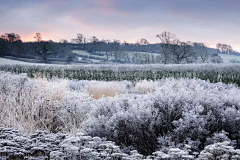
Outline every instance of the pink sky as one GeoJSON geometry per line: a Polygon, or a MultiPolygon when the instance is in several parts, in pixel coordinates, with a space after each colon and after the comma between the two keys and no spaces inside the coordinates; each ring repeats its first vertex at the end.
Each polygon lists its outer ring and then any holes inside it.
{"type": "Polygon", "coordinates": [[[158,1],[154,0],[100,0],[71,0],[67,1],[53,0],[32,1],[26,0],[17,1],[13,0],[4,0],[0,7],[0,17],[1,23],[0,28],[1,34],[12,32],[19,34],[24,41],[32,41],[35,33],[41,33],[44,40],[50,39],[56,41],[63,39],[70,40],[75,37],[77,33],[81,33],[88,38],[95,36],[101,39],[107,39],[111,40],[115,39],[123,41],[134,42],[141,38],[145,38],[150,42],[155,43],[160,41],[155,36],[164,31],[169,31],[177,35],[180,40],[184,41],[201,42],[209,44],[211,47],[215,47],[217,43],[224,43],[232,45],[234,49],[240,51],[240,22],[238,18],[240,14],[240,1],[234,0],[215,0],[211,1],[207,0],[196,1],[184,0],[158,1]]]}

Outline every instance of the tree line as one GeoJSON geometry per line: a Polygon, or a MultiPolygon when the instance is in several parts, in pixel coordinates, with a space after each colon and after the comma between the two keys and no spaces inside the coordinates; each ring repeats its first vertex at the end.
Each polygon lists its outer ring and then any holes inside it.
{"type": "MultiPolygon", "coordinates": [[[[74,51],[84,50],[93,55],[105,57],[99,60],[107,62],[110,61],[120,63],[148,64],[153,63],[161,63],[165,64],[174,63],[180,64],[181,63],[189,63],[200,62],[205,63],[209,61],[219,63],[222,59],[218,56],[218,52],[232,54],[236,53],[230,45],[225,45],[217,44],[216,49],[210,48],[205,43],[187,42],[180,41],[174,34],[166,31],[156,36],[160,41],[154,44],[149,43],[146,39],[142,38],[136,41],[136,43],[129,43],[126,41],[121,42],[120,40],[101,40],[94,36],[88,39],[78,32],[77,36],[69,41],[65,39],[60,40],[60,42],[55,42],[51,40],[46,41],[42,40],[42,36],[39,32],[34,36],[35,42],[23,42],[18,34],[12,33],[6,33],[0,36],[0,56],[9,56],[26,58],[39,59],[47,63],[51,59],[63,60],[70,63],[72,61],[76,59],[77,55],[74,51]]],[[[90,60],[90,58],[85,58],[85,60],[90,60]]]]}

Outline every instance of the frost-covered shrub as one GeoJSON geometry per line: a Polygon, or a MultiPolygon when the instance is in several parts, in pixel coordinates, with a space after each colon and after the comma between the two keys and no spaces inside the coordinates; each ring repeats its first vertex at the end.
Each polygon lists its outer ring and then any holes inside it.
{"type": "Polygon", "coordinates": [[[218,133],[214,133],[212,137],[207,138],[205,146],[206,145],[208,145],[216,143],[220,143],[226,141],[231,142],[231,140],[227,137],[228,135],[228,133],[224,131],[222,131],[218,133]]]}
{"type": "MultiPolygon", "coordinates": [[[[106,137],[120,145],[127,146],[133,146],[141,153],[146,155],[149,154],[158,148],[162,149],[158,143],[161,137],[168,135],[170,135],[171,141],[178,147],[185,143],[194,146],[190,148],[192,152],[198,152],[204,148],[206,141],[206,139],[212,137],[214,133],[218,133],[224,130],[228,132],[229,139],[234,139],[233,136],[238,137],[239,116],[238,109],[240,106],[240,90],[232,85],[226,85],[221,83],[213,84],[201,80],[179,79],[166,79],[160,86],[155,88],[154,91],[147,94],[125,94],[117,96],[113,98],[107,98],[102,100],[98,100],[97,105],[90,114],[89,118],[85,123],[85,131],[92,136],[106,137]]],[[[165,151],[169,150],[165,146],[165,151]]]]}
{"type": "Polygon", "coordinates": [[[86,122],[85,131],[91,135],[103,137],[106,137],[111,140],[119,144],[123,144],[128,147],[131,146],[135,147],[140,152],[145,154],[150,153],[156,148],[157,142],[157,138],[154,132],[154,125],[158,125],[156,120],[158,119],[156,109],[149,107],[151,105],[146,102],[141,101],[137,101],[143,97],[139,95],[134,96],[124,95],[120,97],[109,98],[99,101],[98,105],[95,109],[91,114],[92,114],[86,122]]]}
{"type": "Polygon", "coordinates": [[[176,147],[176,144],[174,140],[173,142],[172,136],[168,135],[164,135],[166,136],[162,136],[158,138],[158,150],[159,150],[166,153],[168,152],[170,148],[172,148],[176,147]]]}
{"type": "Polygon", "coordinates": [[[82,133],[78,133],[74,135],[70,135],[59,133],[55,134],[49,133],[45,131],[38,131],[33,134],[29,136],[23,135],[16,130],[9,128],[0,128],[0,139],[1,137],[0,146],[0,159],[35,159],[39,160],[52,159],[73,159],[90,160],[123,159],[129,159],[133,160],[138,159],[144,159],[145,157],[137,152],[136,150],[132,150],[129,155],[121,151],[119,146],[115,145],[115,142],[107,141],[98,137],[93,137],[85,135],[82,133]]]}
{"type": "MultiPolygon", "coordinates": [[[[240,128],[240,119],[239,115],[240,101],[240,89],[232,85],[226,85],[222,83],[213,84],[206,81],[195,79],[177,79],[171,78],[149,83],[155,84],[152,90],[142,95],[136,88],[135,82],[124,81],[114,82],[79,81],[74,81],[58,79],[33,79],[29,78],[25,75],[15,75],[1,71],[0,78],[0,126],[5,126],[17,128],[22,132],[31,133],[39,129],[54,132],[74,133],[82,130],[91,136],[95,136],[116,142],[124,152],[130,154],[131,150],[136,150],[143,155],[151,155],[154,151],[160,151],[167,155],[171,148],[177,148],[182,151],[174,150],[177,152],[192,155],[196,155],[204,149],[208,142],[215,143],[228,140],[235,147],[240,148],[240,136],[239,132],[240,128]],[[91,85],[92,88],[99,89],[98,84],[102,84],[107,87],[113,84],[121,86],[121,93],[112,97],[104,97],[97,99],[91,98],[87,90],[87,86],[91,85]],[[223,129],[226,133],[221,132],[223,129]]],[[[72,147],[68,152],[74,155],[76,148],[72,147]]],[[[117,159],[126,155],[117,153],[114,155],[117,159]]]]}
{"type": "Polygon", "coordinates": [[[211,145],[206,146],[203,151],[202,150],[198,158],[200,160],[207,160],[224,159],[240,159],[240,150],[238,149],[234,149],[234,147],[230,146],[230,142],[226,141],[219,143],[215,143],[211,145]]]}
{"type": "Polygon", "coordinates": [[[136,150],[130,150],[128,154],[121,151],[120,147],[111,141],[106,141],[106,138],[94,137],[88,136],[81,132],[74,135],[68,134],[56,133],[58,134],[49,133],[45,131],[38,131],[33,134],[29,136],[23,135],[19,133],[16,129],[6,128],[0,127],[0,158],[3,159],[73,159],[90,160],[88,159],[97,160],[104,160],[108,159],[115,160],[113,159],[134,160],[152,159],[156,160],[158,159],[165,160],[176,160],[180,159],[187,160],[195,159],[200,160],[212,160],[219,159],[223,160],[234,159],[238,160],[240,157],[240,150],[235,148],[231,146],[230,142],[226,141],[219,143],[215,143],[207,146],[202,150],[200,154],[195,152],[193,153],[189,150],[191,146],[185,144],[185,146],[180,148],[178,147],[170,147],[167,152],[157,151],[154,152],[149,155],[145,156],[141,154],[136,150]]]}
{"type": "Polygon", "coordinates": [[[7,73],[1,72],[0,77],[0,126],[18,128],[22,132],[28,133],[32,133],[38,129],[47,130],[52,132],[56,132],[60,131],[65,132],[75,132],[81,129],[81,124],[86,118],[89,111],[91,107],[90,103],[92,100],[85,91],[71,91],[68,86],[66,81],[64,80],[49,81],[40,79],[30,79],[25,75],[15,75],[7,73]]]}

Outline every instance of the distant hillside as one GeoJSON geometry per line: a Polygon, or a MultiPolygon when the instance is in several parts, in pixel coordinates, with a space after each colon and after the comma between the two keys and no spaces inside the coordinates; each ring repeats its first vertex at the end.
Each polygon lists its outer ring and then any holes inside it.
{"type": "Polygon", "coordinates": [[[231,60],[240,61],[240,54],[239,56],[235,55],[223,54],[220,53],[219,55],[223,60],[224,63],[229,63],[231,60]]]}

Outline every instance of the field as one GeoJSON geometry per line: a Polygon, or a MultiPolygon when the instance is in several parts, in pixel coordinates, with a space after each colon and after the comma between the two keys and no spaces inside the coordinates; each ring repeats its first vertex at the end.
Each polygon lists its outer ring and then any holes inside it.
{"type": "Polygon", "coordinates": [[[80,65],[76,66],[72,65],[71,66],[43,65],[4,65],[0,66],[0,70],[15,73],[27,73],[28,77],[35,78],[33,77],[48,78],[48,79],[55,78],[63,78],[81,80],[87,80],[110,81],[119,81],[126,80],[130,81],[149,80],[153,80],[153,81],[166,78],[195,78],[209,81],[213,83],[222,82],[227,84],[231,83],[232,84],[240,85],[240,64],[190,64],[188,65],[126,65],[80,65]]]}
{"type": "Polygon", "coordinates": [[[106,65],[64,66],[42,65],[0,65],[0,135],[0,150],[0,154],[11,154],[9,150],[35,157],[61,158],[66,157],[70,159],[149,159],[208,159],[221,158],[240,159],[239,141],[240,133],[240,91],[237,87],[240,83],[240,65],[234,64],[170,65],[106,65]],[[37,145],[37,148],[31,147],[37,145]]]}
{"type": "Polygon", "coordinates": [[[228,63],[232,60],[235,60],[240,61],[240,56],[233,55],[223,54],[219,54],[219,56],[221,56],[223,60],[224,63],[228,63]]]}
{"type": "MultiPolygon", "coordinates": [[[[31,63],[26,62],[15,60],[13,60],[5,58],[0,58],[0,65],[13,64],[31,64],[31,63]]],[[[33,62],[32,65],[33,64],[34,64],[33,62]]]]}

